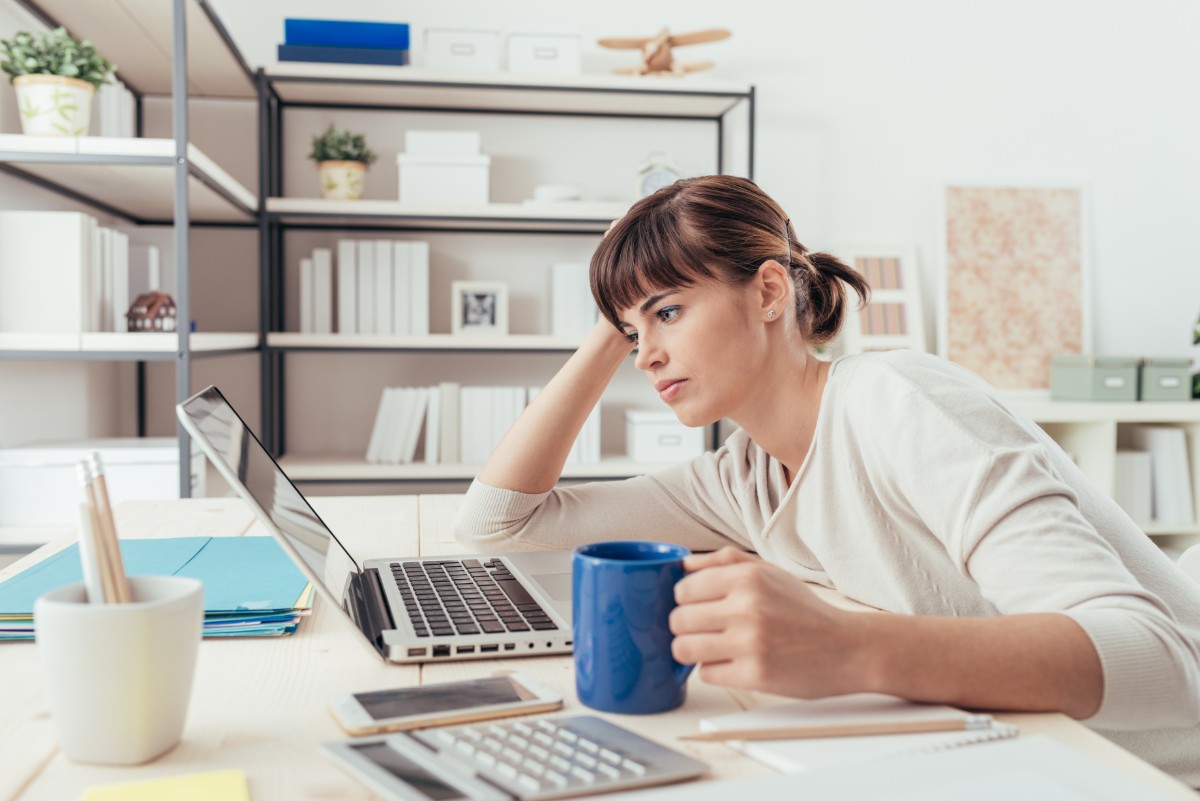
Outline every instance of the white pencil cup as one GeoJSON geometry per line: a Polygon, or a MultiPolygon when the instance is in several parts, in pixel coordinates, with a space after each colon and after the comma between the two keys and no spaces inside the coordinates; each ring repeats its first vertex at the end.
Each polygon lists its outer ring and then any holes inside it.
{"type": "Polygon", "coordinates": [[[131,577],[132,604],[88,604],[83,584],[75,584],[49,592],[35,601],[34,616],[37,646],[43,666],[48,699],[63,754],[73,761],[103,764],[142,764],[164,753],[180,741],[187,712],[204,615],[202,582],[189,578],[162,576],[131,577]]]}

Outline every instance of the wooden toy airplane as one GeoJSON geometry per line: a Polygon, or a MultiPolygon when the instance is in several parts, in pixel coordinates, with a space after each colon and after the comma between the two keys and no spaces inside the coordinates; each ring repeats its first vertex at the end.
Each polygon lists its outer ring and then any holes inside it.
{"type": "Polygon", "coordinates": [[[715,64],[710,61],[681,64],[675,61],[672,51],[674,47],[718,41],[729,37],[732,33],[725,29],[710,29],[673,35],[664,27],[655,37],[645,37],[607,38],[598,40],[598,44],[604,47],[616,49],[642,49],[642,63],[639,67],[618,68],[613,71],[619,74],[646,75],[680,75],[712,68],[715,64]]]}

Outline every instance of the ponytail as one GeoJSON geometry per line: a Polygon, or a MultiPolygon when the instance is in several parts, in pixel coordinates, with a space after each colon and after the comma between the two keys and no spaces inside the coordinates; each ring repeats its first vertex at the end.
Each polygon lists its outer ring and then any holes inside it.
{"type": "Polygon", "coordinates": [[[853,289],[860,300],[860,307],[866,304],[870,294],[869,286],[861,274],[829,253],[807,251],[792,237],[790,244],[793,256],[792,273],[796,288],[796,311],[803,338],[813,345],[826,344],[835,338],[843,323],[847,306],[846,285],[853,289]]]}

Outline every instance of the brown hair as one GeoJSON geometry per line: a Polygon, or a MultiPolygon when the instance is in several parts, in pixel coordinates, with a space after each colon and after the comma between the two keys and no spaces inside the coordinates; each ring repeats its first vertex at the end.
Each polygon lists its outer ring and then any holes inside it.
{"type": "Polygon", "coordinates": [[[865,301],[870,289],[862,276],[830,254],[809,252],[796,238],[790,221],[776,202],[750,180],[728,175],[712,175],[680,180],[637,202],[610,230],[593,255],[590,267],[591,290],[604,317],[619,328],[618,314],[656,291],[689,286],[706,279],[743,285],[752,279],[763,262],[773,259],[789,270],[795,289],[797,318],[804,341],[816,345],[831,341],[842,324],[846,303],[846,283],[865,301]]]}

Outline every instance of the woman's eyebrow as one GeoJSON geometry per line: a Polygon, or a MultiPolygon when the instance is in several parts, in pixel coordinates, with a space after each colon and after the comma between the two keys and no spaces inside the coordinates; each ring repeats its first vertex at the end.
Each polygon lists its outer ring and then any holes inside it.
{"type": "Polygon", "coordinates": [[[649,298],[640,306],[639,311],[643,314],[651,307],[666,297],[675,293],[676,290],[669,290],[654,295],[649,298]]]}

